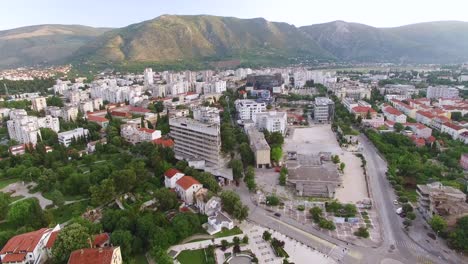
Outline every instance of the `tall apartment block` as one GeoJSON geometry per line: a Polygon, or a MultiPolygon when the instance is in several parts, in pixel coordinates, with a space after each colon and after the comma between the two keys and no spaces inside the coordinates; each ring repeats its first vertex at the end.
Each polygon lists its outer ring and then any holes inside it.
{"type": "Polygon", "coordinates": [[[324,97],[317,97],[316,99],[315,97],[314,108],[314,120],[317,122],[324,123],[332,121],[334,115],[334,111],[335,107],[334,108],[334,103],[331,99],[324,97]]]}
{"type": "Polygon", "coordinates": [[[217,123],[205,123],[189,118],[182,117],[180,118],[172,118],[169,120],[170,130],[170,134],[175,143],[174,148],[175,155],[177,159],[192,160],[204,160],[206,165],[209,166],[216,167],[221,165],[221,144],[220,125],[217,123]]]}

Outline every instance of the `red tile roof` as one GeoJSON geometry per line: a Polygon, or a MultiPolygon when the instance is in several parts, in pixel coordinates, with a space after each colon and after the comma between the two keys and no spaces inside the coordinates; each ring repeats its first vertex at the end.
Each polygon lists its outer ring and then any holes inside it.
{"type": "Polygon", "coordinates": [[[60,231],[58,230],[59,231],[55,231],[51,233],[47,242],[46,247],[47,248],[51,249],[53,246],[55,242],[60,231]]]}
{"type": "Polygon", "coordinates": [[[428,137],[426,140],[428,141],[426,142],[432,143],[436,141],[436,138],[433,136],[428,137]]]}
{"type": "Polygon", "coordinates": [[[108,122],[109,120],[103,117],[98,116],[88,115],[88,121],[95,122],[108,122]]]}
{"type": "Polygon", "coordinates": [[[463,129],[463,127],[457,125],[449,122],[445,122],[447,123],[442,124],[450,128],[458,131],[459,130],[463,129]]]}
{"type": "Polygon", "coordinates": [[[419,146],[424,146],[425,144],[425,140],[422,138],[418,138],[414,136],[412,136],[411,139],[415,145],[421,147],[419,146]]]}
{"type": "Polygon", "coordinates": [[[46,232],[49,229],[43,228],[38,230],[31,232],[18,235],[11,238],[6,244],[0,252],[0,256],[6,253],[29,252],[32,252],[39,242],[41,238],[46,232]]]}
{"type": "Polygon", "coordinates": [[[132,116],[129,113],[125,112],[116,111],[112,111],[111,114],[112,116],[127,117],[132,116]]]}
{"type": "Polygon", "coordinates": [[[152,112],[148,109],[140,107],[130,106],[129,110],[130,112],[141,113],[147,113],[152,112]]]}
{"type": "Polygon", "coordinates": [[[400,111],[390,106],[385,108],[384,107],[384,112],[387,112],[389,114],[398,116],[403,115],[400,111]]]}
{"type": "Polygon", "coordinates": [[[376,113],[376,111],[370,107],[362,106],[357,106],[353,108],[352,107],[353,112],[358,113],[365,113],[369,112],[372,113],[376,113]]]}
{"type": "Polygon", "coordinates": [[[173,168],[169,169],[163,174],[168,178],[171,178],[178,173],[182,173],[178,170],[173,168]]]}
{"type": "Polygon", "coordinates": [[[425,117],[433,119],[431,118],[434,118],[434,115],[432,113],[425,111],[417,111],[416,113],[425,117]]]}
{"type": "Polygon", "coordinates": [[[68,262],[68,264],[107,264],[112,262],[112,256],[115,248],[89,248],[85,249],[81,249],[73,251],[70,255],[68,262]]]}
{"type": "Polygon", "coordinates": [[[192,186],[196,184],[200,184],[196,179],[191,176],[184,176],[175,183],[185,190],[189,189],[192,186]]]}
{"type": "Polygon", "coordinates": [[[2,258],[2,263],[10,263],[21,262],[25,260],[26,258],[27,253],[17,253],[15,254],[8,254],[2,258]]]}
{"type": "Polygon", "coordinates": [[[151,134],[155,132],[157,130],[145,128],[139,128],[138,130],[142,132],[151,134]]]}
{"type": "Polygon", "coordinates": [[[174,141],[171,139],[167,139],[159,138],[154,140],[153,139],[153,143],[157,145],[159,145],[165,147],[173,147],[174,145],[174,141]]]}
{"type": "Polygon", "coordinates": [[[103,245],[106,242],[110,240],[110,237],[108,233],[103,233],[96,235],[94,238],[93,245],[99,247],[103,245]]]}

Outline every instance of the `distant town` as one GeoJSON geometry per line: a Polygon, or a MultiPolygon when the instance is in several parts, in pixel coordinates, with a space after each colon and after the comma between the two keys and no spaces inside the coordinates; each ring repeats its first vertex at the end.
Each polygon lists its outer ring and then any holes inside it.
{"type": "Polygon", "coordinates": [[[193,71],[153,71],[150,67],[139,73],[123,73],[107,70],[91,77],[71,76],[72,65],[43,68],[20,68],[0,71],[0,263],[92,263],[176,263],[186,264],[237,263],[466,263],[468,224],[468,65],[413,65],[373,64],[321,67],[246,68],[193,71]]]}

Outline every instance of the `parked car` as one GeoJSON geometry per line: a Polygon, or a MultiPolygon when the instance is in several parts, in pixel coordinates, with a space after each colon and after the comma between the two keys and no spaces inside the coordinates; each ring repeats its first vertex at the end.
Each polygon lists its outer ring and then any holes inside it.
{"type": "Polygon", "coordinates": [[[281,217],[281,214],[279,213],[274,213],[274,216],[279,217],[281,217]]]}
{"type": "Polygon", "coordinates": [[[394,200],[393,203],[394,205],[398,205],[399,204],[398,200],[394,200]]]}

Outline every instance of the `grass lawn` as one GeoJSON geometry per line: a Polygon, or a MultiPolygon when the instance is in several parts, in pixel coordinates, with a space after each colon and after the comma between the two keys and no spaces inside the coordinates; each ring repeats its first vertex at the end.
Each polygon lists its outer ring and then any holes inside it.
{"type": "Polygon", "coordinates": [[[180,253],[177,257],[177,260],[182,264],[204,264],[206,263],[204,249],[199,249],[197,250],[185,250],[180,253]]]}
{"type": "Polygon", "coordinates": [[[9,185],[10,184],[17,182],[21,181],[20,180],[16,178],[12,178],[14,179],[1,179],[0,182],[0,189],[2,189],[9,185]]]}
{"type": "Polygon", "coordinates": [[[243,233],[241,229],[240,231],[240,228],[236,226],[236,227],[232,228],[234,229],[229,230],[225,228],[224,227],[222,231],[215,234],[214,233],[214,237],[218,238],[230,236],[241,234],[243,233]]]}
{"type": "MultiPolygon", "coordinates": [[[[74,201],[83,199],[85,197],[78,195],[74,196],[70,195],[64,195],[64,200],[67,201],[74,201]]],[[[48,192],[46,193],[42,193],[43,197],[47,199],[52,200],[51,198],[52,198],[50,194],[52,193],[48,192]]]]}
{"type": "Polygon", "coordinates": [[[61,208],[52,209],[52,213],[54,217],[54,220],[58,223],[62,223],[67,221],[74,217],[80,216],[81,214],[85,212],[88,205],[89,200],[85,200],[83,201],[74,203],[60,207],[61,208]]]}

